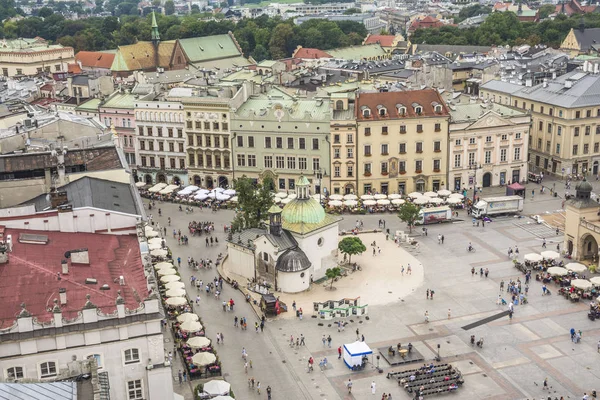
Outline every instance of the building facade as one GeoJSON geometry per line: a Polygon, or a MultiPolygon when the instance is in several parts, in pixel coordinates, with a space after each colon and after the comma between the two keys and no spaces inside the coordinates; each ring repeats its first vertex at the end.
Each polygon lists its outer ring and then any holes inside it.
{"type": "Polygon", "coordinates": [[[186,159],[186,154],[187,141],[185,131],[185,115],[182,104],[177,102],[157,101],[136,101],[134,105],[136,123],[135,148],[137,164],[136,169],[138,180],[151,184],[160,182],[178,185],[188,185],[188,178],[186,159]]]}
{"type": "Polygon", "coordinates": [[[123,150],[127,161],[130,166],[135,166],[137,163],[135,145],[136,141],[135,118],[134,110],[135,96],[130,93],[122,91],[117,91],[104,102],[99,104],[99,116],[101,121],[108,127],[114,128],[119,138],[119,145],[123,150]]]}
{"type": "Polygon", "coordinates": [[[361,93],[356,100],[358,163],[360,168],[358,182],[359,195],[370,193],[401,193],[435,191],[447,187],[447,163],[448,125],[449,117],[448,110],[438,92],[432,89],[414,91],[375,93],[361,93]]]}
{"type": "Polygon", "coordinates": [[[450,106],[448,183],[451,189],[459,191],[465,188],[471,189],[510,184],[516,182],[520,182],[527,177],[527,160],[529,131],[531,118],[529,112],[491,103],[489,104],[467,104],[450,106]]]}
{"type": "Polygon", "coordinates": [[[32,39],[21,38],[19,39],[4,39],[0,41],[0,70],[3,76],[7,77],[22,76],[32,76],[43,73],[67,72],[68,68],[68,64],[74,62],[74,49],[71,47],[65,47],[59,44],[55,45],[51,45],[45,40],[39,37],[32,39]]]}
{"type": "Polygon", "coordinates": [[[307,98],[289,94],[281,89],[275,88],[265,93],[255,92],[250,84],[245,84],[232,99],[231,106],[232,142],[235,177],[246,176],[258,180],[268,177],[272,179],[276,190],[295,192],[297,179],[305,175],[310,183],[311,194],[330,193],[330,126],[331,114],[329,98],[307,98]]]}
{"type": "Polygon", "coordinates": [[[354,105],[354,94],[347,93],[331,94],[331,103],[333,108],[330,128],[331,134],[330,142],[331,144],[331,192],[334,194],[353,194],[357,193],[357,179],[358,175],[357,166],[356,129],[356,121],[354,105]]]}
{"type": "Polygon", "coordinates": [[[501,86],[492,81],[482,86],[483,91],[481,95],[484,99],[509,101],[510,105],[531,112],[532,124],[529,140],[529,170],[537,173],[542,172],[562,176],[593,173],[598,176],[600,159],[600,97],[595,94],[600,86],[600,75],[585,71],[595,68],[592,64],[586,63],[583,70],[576,70],[551,80],[545,80],[542,84],[531,87],[522,87],[501,82],[501,86]]]}

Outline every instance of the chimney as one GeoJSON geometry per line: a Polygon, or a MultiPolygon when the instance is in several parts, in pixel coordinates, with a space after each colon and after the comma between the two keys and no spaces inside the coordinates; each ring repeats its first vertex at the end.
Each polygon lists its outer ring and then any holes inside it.
{"type": "Polygon", "coordinates": [[[69,268],[68,261],[65,259],[63,259],[61,263],[62,269],[62,274],[64,275],[68,275],[69,273],[69,268]]]}
{"type": "Polygon", "coordinates": [[[50,197],[51,207],[53,209],[57,208],[59,206],[66,204],[68,201],[67,192],[65,191],[59,191],[55,190],[50,193],[50,197]]]}
{"type": "Polygon", "coordinates": [[[60,304],[62,305],[66,305],[67,303],[67,297],[66,288],[60,288],[59,290],[60,304]]]}
{"type": "Polygon", "coordinates": [[[121,275],[119,278],[119,284],[120,286],[124,286],[125,285],[125,281],[123,276],[121,275]]]}
{"type": "Polygon", "coordinates": [[[548,87],[548,82],[546,78],[544,78],[543,81],[543,87],[546,88],[548,87]]]}

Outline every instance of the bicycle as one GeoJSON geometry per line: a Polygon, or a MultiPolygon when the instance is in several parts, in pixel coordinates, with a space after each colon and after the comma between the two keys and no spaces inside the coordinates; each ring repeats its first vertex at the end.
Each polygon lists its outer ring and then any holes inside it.
{"type": "Polygon", "coordinates": [[[471,246],[472,247],[467,247],[467,252],[474,252],[472,253],[476,252],[475,248],[471,246]]]}

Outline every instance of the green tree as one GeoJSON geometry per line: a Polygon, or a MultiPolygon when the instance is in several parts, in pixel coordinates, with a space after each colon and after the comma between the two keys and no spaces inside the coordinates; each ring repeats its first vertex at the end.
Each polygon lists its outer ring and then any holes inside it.
{"type": "Polygon", "coordinates": [[[168,15],[173,15],[175,12],[175,5],[173,0],[167,0],[164,5],[165,14],[168,15]]]}
{"type": "Polygon", "coordinates": [[[409,232],[412,232],[412,228],[415,224],[419,215],[420,208],[416,205],[410,202],[405,202],[400,208],[398,212],[398,217],[409,226],[409,232]]]}
{"type": "Polygon", "coordinates": [[[264,46],[259,44],[255,47],[253,52],[252,53],[252,58],[258,62],[262,61],[269,58],[269,55],[267,50],[264,46]]]}
{"type": "Polygon", "coordinates": [[[200,9],[198,5],[197,4],[193,4],[191,7],[191,13],[194,14],[200,13],[200,9]]]}
{"type": "Polygon", "coordinates": [[[540,7],[538,11],[539,13],[539,18],[542,19],[546,19],[547,17],[555,12],[556,6],[552,4],[545,4],[540,7]]]}
{"type": "Polygon", "coordinates": [[[271,56],[274,60],[285,58],[291,55],[291,51],[288,51],[288,46],[294,34],[292,27],[287,23],[281,23],[276,26],[272,33],[271,38],[269,42],[269,49],[271,56]]]}
{"type": "Polygon", "coordinates": [[[326,275],[328,279],[331,279],[330,287],[330,291],[332,289],[334,280],[341,275],[341,270],[339,267],[335,267],[333,268],[328,268],[326,271],[326,275]]]}
{"type": "Polygon", "coordinates": [[[48,7],[42,7],[38,12],[38,16],[42,18],[46,18],[53,14],[54,13],[52,9],[48,7]]]}
{"type": "Polygon", "coordinates": [[[234,186],[238,199],[238,205],[240,210],[235,217],[232,223],[233,228],[236,232],[245,229],[259,227],[267,215],[267,212],[274,203],[271,193],[271,187],[273,187],[273,181],[269,178],[264,179],[262,183],[254,184],[252,180],[246,176],[242,176],[234,181],[234,186]]]}
{"type": "Polygon", "coordinates": [[[366,247],[360,238],[356,236],[348,236],[341,240],[338,244],[338,248],[340,252],[348,256],[348,261],[350,264],[352,255],[356,255],[361,254],[366,251],[366,247]]]}

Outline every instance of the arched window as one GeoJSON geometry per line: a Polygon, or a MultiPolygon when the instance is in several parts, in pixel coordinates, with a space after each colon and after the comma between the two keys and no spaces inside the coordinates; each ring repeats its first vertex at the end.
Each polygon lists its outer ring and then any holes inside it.
{"type": "Polygon", "coordinates": [[[335,109],[338,110],[343,110],[344,104],[342,100],[337,100],[336,103],[335,109]]]}

